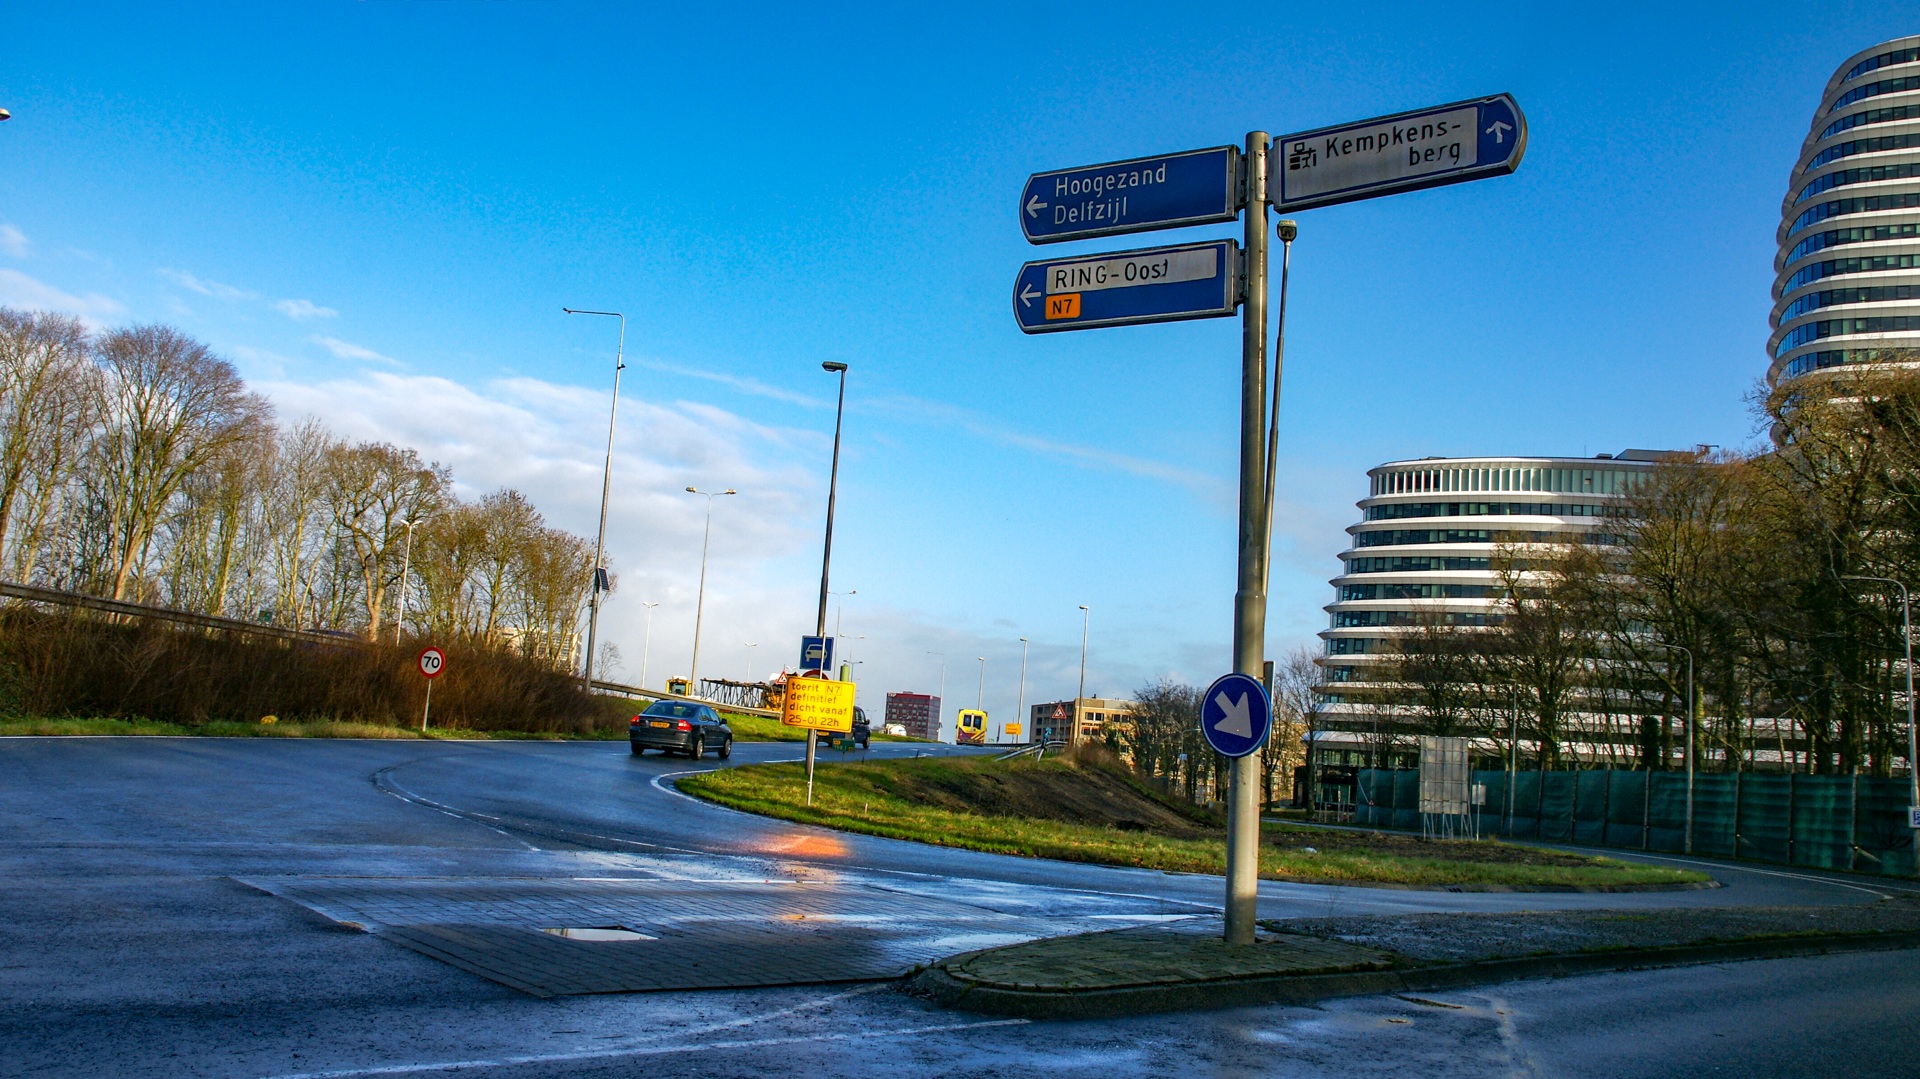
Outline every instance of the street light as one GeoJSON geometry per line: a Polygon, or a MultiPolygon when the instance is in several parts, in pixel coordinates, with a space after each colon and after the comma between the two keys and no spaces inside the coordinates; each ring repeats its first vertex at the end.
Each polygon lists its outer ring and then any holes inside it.
{"type": "Polygon", "coordinates": [[[751,642],[745,642],[744,647],[748,650],[747,667],[745,682],[751,683],[751,661],[752,649],[757,648],[757,643],[751,642]]]}
{"type": "Polygon", "coordinates": [[[1023,652],[1019,688],[1018,702],[1016,708],[1016,718],[1019,722],[1026,723],[1024,704],[1024,685],[1027,666],[1027,658],[1029,643],[1027,638],[1019,638],[1023,646],[1023,652]]]}
{"type": "MultiPolygon", "coordinates": [[[[1849,575],[1841,579],[1886,583],[1899,588],[1902,596],[1903,622],[1903,641],[1905,645],[1907,700],[1909,727],[1910,806],[1920,807],[1920,732],[1916,732],[1910,601],[1908,587],[1902,582],[1889,578],[1849,575]]],[[[1914,830],[1915,865],[1920,865],[1920,830],[1914,830]]]]}
{"type": "Polygon", "coordinates": [[[1081,725],[1081,709],[1080,700],[1084,698],[1084,688],[1087,653],[1088,629],[1090,622],[1090,608],[1084,604],[1078,607],[1083,611],[1083,645],[1080,669],[1079,689],[1077,693],[1072,721],[1073,725],[1070,735],[1070,743],[1078,744],[1081,725]]]}
{"type": "Polygon", "coordinates": [[[710,537],[712,506],[714,497],[737,494],[734,489],[727,489],[721,492],[701,492],[689,485],[685,491],[708,498],[696,613],[696,626],[691,665],[692,669],[689,680],[689,693],[698,697],[699,687],[697,672],[698,657],[704,602],[704,583],[710,537]]]}
{"type": "Polygon", "coordinates": [[[976,657],[980,664],[979,679],[979,684],[977,688],[976,710],[983,710],[984,682],[984,669],[985,661],[984,657],[976,657]]]}
{"type": "Polygon", "coordinates": [[[410,553],[415,525],[446,515],[444,512],[402,522],[407,529],[407,539],[404,550],[403,561],[403,570],[399,580],[398,593],[396,600],[395,643],[399,646],[401,639],[401,628],[404,618],[407,578],[410,571],[410,553]]]}
{"type": "MultiPolygon", "coordinates": [[[[815,636],[825,637],[825,621],[829,592],[831,548],[835,505],[837,493],[837,475],[844,410],[844,397],[848,364],[836,361],[823,361],[821,369],[839,376],[835,429],[830,471],[829,494],[824,533],[822,570],[815,636]]],[[[817,737],[809,728],[806,739],[807,805],[811,804],[816,757],[817,737]]]]}
{"type": "Polygon", "coordinates": [[[619,312],[593,311],[563,308],[564,313],[613,317],[620,320],[607,448],[603,473],[603,485],[590,596],[589,634],[583,680],[589,693],[592,687],[600,596],[605,587],[606,579],[603,560],[604,540],[610,489],[611,459],[617,414],[620,373],[624,368],[624,315],[619,312]]]}
{"type": "Polygon", "coordinates": [[[935,715],[935,724],[933,732],[934,740],[938,741],[943,724],[944,702],[944,682],[946,674],[946,653],[927,651],[926,654],[937,655],[942,659],[940,683],[940,691],[936,699],[941,702],[940,713],[935,715]]]}
{"type": "Polygon", "coordinates": [[[650,651],[651,619],[653,614],[653,609],[661,604],[657,602],[641,604],[647,609],[646,628],[643,647],[643,667],[640,685],[644,688],[648,675],[648,662],[650,651]]]}
{"type": "Polygon", "coordinates": [[[835,617],[836,627],[835,638],[837,642],[841,632],[841,621],[844,609],[844,596],[856,595],[858,590],[851,590],[845,593],[831,592],[827,594],[843,597],[841,601],[836,605],[835,617]]]}
{"type": "Polygon", "coordinates": [[[1277,233],[1283,244],[1282,268],[1277,318],[1277,334],[1272,366],[1272,390],[1269,403],[1270,415],[1267,445],[1264,491],[1265,519],[1265,536],[1262,546],[1261,565],[1263,594],[1269,581],[1272,544],[1275,466],[1282,366],[1284,355],[1284,333],[1291,244],[1297,235],[1297,223],[1283,218],[1277,225],[1277,233]]]}
{"type": "Polygon", "coordinates": [[[1683,646],[1647,641],[1649,645],[1685,652],[1688,660],[1686,756],[1687,776],[1687,798],[1684,852],[1692,854],[1693,838],[1695,771],[1694,748],[1695,705],[1694,694],[1694,658],[1691,650],[1683,646]]]}

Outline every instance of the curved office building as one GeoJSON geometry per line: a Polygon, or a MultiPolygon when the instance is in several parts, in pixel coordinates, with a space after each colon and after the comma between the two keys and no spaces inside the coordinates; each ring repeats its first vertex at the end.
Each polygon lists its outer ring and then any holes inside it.
{"type": "Polygon", "coordinates": [[[1352,545],[1340,555],[1344,568],[1335,579],[1328,628],[1318,635],[1324,640],[1322,695],[1326,705],[1314,755],[1321,766],[1365,765],[1375,717],[1364,690],[1384,688],[1379,670],[1393,659],[1394,639],[1424,624],[1486,626],[1498,619],[1503,596],[1494,560],[1501,544],[1578,542],[1603,529],[1602,521],[1666,452],[1629,449],[1620,455],[1591,458],[1433,458],[1384,464],[1369,471],[1369,495],[1358,503],[1362,520],[1348,528],[1352,545]]]}
{"type": "Polygon", "coordinates": [[[1891,40],[1848,58],[1830,78],[1791,176],[1778,233],[1769,376],[1772,385],[1836,366],[1888,358],[1897,350],[1920,349],[1920,35],[1891,40]]]}

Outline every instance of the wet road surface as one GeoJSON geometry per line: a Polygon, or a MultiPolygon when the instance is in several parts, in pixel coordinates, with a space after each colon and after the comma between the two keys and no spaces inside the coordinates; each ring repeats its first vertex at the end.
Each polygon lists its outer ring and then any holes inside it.
{"type": "MultiPolygon", "coordinates": [[[[1678,1074],[1729,1065],[1754,1074],[1812,1074],[1844,1058],[1854,1071],[1884,1051],[1891,1074],[1910,1064],[1918,966],[1911,952],[1845,956],[1525,983],[1445,999],[1457,1009],[1384,998],[1158,1018],[1062,1024],[1009,1023],[932,1008],[879,983],[537,997],[364,930],[446,916],[526,935],[558,912],[601,913],[678,949],[684,965],[734,967],[697,985],[783,978],[770,958],[791,954],[801,926],[826,957],[879,957],[846,977],[983,944],[1218,909],[1220,880],[954,851],[784,824],[700,803],[671,789],[672,775],[721,764],[629,755],[624,744],[124,739],[0,739],[0,1075],[416,1075],[449,1068],[490,1075],[769,1074],[1114,1074],[1335,1075],[1370,1074],[1418,1061],[1420,1074],[1678,1074]]],[[[1263,917],[1426,911],[1874,902],[1902,884],[1776,868],[1709,863],[1725,889],[1625,895],[1456,893],[1262,884],[1263,917]]],[[[728,765],[793,757],[795,745],[741,745],[728,765]]],[[[871,756],[911,755],[922,747],[875,744],[871,756]]]]}

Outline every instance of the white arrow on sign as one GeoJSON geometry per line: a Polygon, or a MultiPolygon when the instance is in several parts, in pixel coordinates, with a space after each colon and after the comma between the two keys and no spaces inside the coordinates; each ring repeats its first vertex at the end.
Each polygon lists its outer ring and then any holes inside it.
{"type": "Polygon", "coordinates": [[[1042,202],[1035,195],[1031,197],[1026,205],[1026,210],[1030,217],[1037,217],[1040,209],[1049,205],[1048,203],[1042,202]]]}
{"type": "Polygon", "coordinates": [[[1031,285],[1024,285],[1020,294],[1020,298],[1025,306],[1031,306],[1031,299],[1045,295],[1041,292],[1033,289],[1031,285]]]}
{"type": "Polygon", "coordinates": [[[1495,134],[1497,144],[1503,144],[1505,133],[1512,130],[1511,126],[1502,121],[1497,121],[1492,125],[1486,129],[1487,133],[1495,134]]]}
{"type": "Polygon", "coordinates": [[[1249,714],[1248,701],[1249,694],[1243,693],[1237,702],[1230,700],[1227,694],[1224,690],[1215,697],[1215,702],[1225,713],[1224,718],[1213,726],[1215,730],[1239,737],[1250,738],[1252,733],[1251,719],[1249,714]]]}

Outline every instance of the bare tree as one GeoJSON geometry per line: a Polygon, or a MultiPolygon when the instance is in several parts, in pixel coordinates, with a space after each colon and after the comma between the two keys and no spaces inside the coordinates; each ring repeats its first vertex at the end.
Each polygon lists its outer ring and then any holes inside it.
{"type": "Polygon", "coordinates": [[[91,431],[97,397],[94,391],[97,373],[89,361],[89,339],[79,320],[63,315],[0,308],[0,549],[12,541],[12,576],[24,581],[33,570],[51,509],[79,452],[79,444],[91,431]],[[26,499],[26,542],[16,539],[14,527],[16,508],[26,499]]]}
{"type": "Polygon", "coordinates": [[[184,482],[235,443],[248,439],[271,418],[271,407],[261,398],[248,392],[234,368],[203,345],[166,326],[148,325],[115,331],[104,338],[97,349],[103,371],[102,400],[105,426],[93,461],[102,471],[97,491],[105,497],[108,519],[112,598],[124,598],[137,568],[145,561],[157,529],[184,482]]]}
{"type": "Polygon", "coordinates": [[[450,475],[441,465],[425,465],[414,450],[372,442],[332,448],[327,457],[328,490],[326,497],[340,554],[349,560],[364,603],[365,632],[370,639],[378,637],[389,600],[389,590],[399,579],[408,521],[423,521],[446,501],[450,475]]]}

